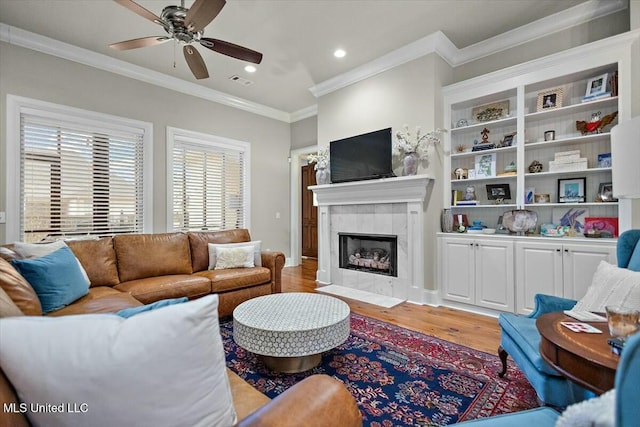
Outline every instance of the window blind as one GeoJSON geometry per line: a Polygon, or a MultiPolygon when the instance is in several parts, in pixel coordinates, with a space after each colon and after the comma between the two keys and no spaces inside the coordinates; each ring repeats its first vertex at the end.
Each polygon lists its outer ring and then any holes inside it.
{"type": "Polygon", "coordinates": [[[173,143],[172,158],[172,221],[173,229],[178,231],[199,230],[220,230],[245,227],[246,202],[245,204],[246,154],[244,148],[236,148],[223,144],[216,144],[210,141],[195,141],[191,138],[175,134],[173,143]]]}
{"type": "Polygon", "coordinates": [[[20,113],[21,144],[20,148],[21,170],[21,236],[26,241],[38,241],[43,239],[84,235],[104,236],[119,233],[143,232],[143,146],[144,130],[108,123],[99,123],[57,115],[20,113]]]}

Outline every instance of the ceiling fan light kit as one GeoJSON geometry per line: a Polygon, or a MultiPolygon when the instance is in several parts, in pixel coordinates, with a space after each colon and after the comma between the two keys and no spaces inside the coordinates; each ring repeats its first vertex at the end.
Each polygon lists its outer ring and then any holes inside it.
{"type": "Polygon", "coordinates": [[[262,53],[232,43],[217,39],[203,37],[204,28],[219,14],[225,4],[225,0],[196,0],[190,8],[184,8],[184,0],[182,0],[181,6],[168,6],[163,9],[160,17],[131,0],[113,0],[142,17],[162,26],[168,35],[144,37],[111,44],[110,47],[119,50],[127,50],[158,45],[173,40],[183,46],[183,53],[188,66],[196,79],[204,79],[209,77],[206,65],[202,57],[193,44],[197,43],[215,52],[244,61],[259,64],[262,59],[262,53]]]}

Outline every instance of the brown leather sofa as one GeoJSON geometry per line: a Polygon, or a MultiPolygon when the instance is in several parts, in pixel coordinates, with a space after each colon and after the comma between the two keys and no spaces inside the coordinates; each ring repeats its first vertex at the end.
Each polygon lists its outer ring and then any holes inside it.
{"type": "MultiPolygon", "coordinates": [[[[89,293],[70,305],[48,314],[54,316],[77,314],[111,312],[152,302],[162,299],[186,296],[192,299],[211,293],[219,294],[219,313],[221,317],[229,315],[238,304],[251,298],[281,291],[281,271],[284,265],[284,255],[279,252],[262,252],[262,267],[225,270],[208,270],[208,243],[234,243],[251,241],[247,230],[227,231],[129,235],[123,235],[92,241],[72,241],[67,243],[85,269],[91,282],[89,293]]],[[[362,426],[362,418],[354,399],[340,381],[325,375],[313,375],[289,389],[272,401],[231,371],[227,370],[240,427],[252,427],[334,426],[357,427],[362,426]]],[[[36,293],[9,263],[0,260],[0,317],[20,315],[43,315],[36,293]]],[[[0,405],[18,402],[14,389],[0,368],[0,405]]],[[[0,427],[18,427],[30,425],[24,414],[0,411],[0,427]]],[[[1,253],[3,258],[11,258],[11,252],[1,253]]]]}

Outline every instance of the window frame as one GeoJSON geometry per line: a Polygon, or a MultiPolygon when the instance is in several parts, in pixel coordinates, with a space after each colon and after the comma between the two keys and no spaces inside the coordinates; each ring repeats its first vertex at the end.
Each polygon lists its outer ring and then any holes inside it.
{"type": "Polygon", "coordinates": [[[166,186],[167,190],[166,217],[166,232],[173,232],[178,231],[173,228],[173,153],[176,139],[187,139],[190,145],[198,145],[218,147],[225,149],[237,150],[244,152],[244,175],[243,202],[244,208],[243,223],[245,228],[250,230],[251,224],[251,195],[250,191],[251,187],[251,143],[210,134],[168,126],[166,129],[166,163],[167,179],[166,186]]]}
{"type": "Polygon", "coordinates": [[[142,132],[143,136],[143,225],[142,232],[151,233],[153,229],[153,127],[152,123],[48,102],[9,94],[7,95],[5,176],[6,182],[6,214],[5,240],[9,242],[21,240],[21,156],[21,117],[22,113],[39,115],[51,118],[58,118],[63,121],[74,121],[101,129],[105,127],[103,123],[108,123],[110,128],[133,128],[142,132]]]}

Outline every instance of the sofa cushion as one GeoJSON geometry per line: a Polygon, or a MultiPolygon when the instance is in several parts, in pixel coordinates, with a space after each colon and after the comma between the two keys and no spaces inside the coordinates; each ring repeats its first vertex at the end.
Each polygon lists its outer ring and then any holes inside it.
{"type": "Polygon", "coordinates": [[[154,310],[172,305],[177,304],[183,303],[188,301],[188,297],[181,297],[183,298],[167,299],[162,300],[149,304],[143,305],[136,307],[128,308],[117,311],[115,314],[119,316],[124,318],[128,318],[141,313],[154,310]]]}
{"type": "Polygon", "coordinates": [[[136,234],[118,235],[113,238],[117,261],[120,282],[124,282],[151,277],[168,275],[191,274],[191,260],[188,236],[183,233],[163,233],[161,234],[136,234]]]}
{"type": "Polygon", "coordinates": [[[638,272],[640,272],[640,239],[636,244],[635,248],[632,254],[627,267],[629,269],[638,272]]]}
{"type": "Polygon", "coordinates": [[[73,302],[88,293],[88,284],[83,274],[76,258],[68,247],[65,246],[49,254],[38,258],[18,260],[13,260],[12,264],[32,286],[39,298],[44,314],[57,310],[73,302]]]}
{"type": "Polygon", "coordinates": [[[211,292],[223,292],[245,288],[270,282],[271,278],[270,270],[264,267],[254,267],[252,268],[235,269],[213,270],[207,270],[196,273],[194,275],[208,278],[211,282],[211,292]]]}
{"type": "Polygon", "coordinates": [[[249,241],[251,242],[246,242],[223,244],[216,244],[210,243],[208,244],[209,256],[209,264],[208,269],[215,269],[217,264],[218,256],[218,248],[222,249],[240,247],[245,247],[250,244],[253,248],[253,265],[258,267],[262,266],[261,245],[261,241],[249,241]]]}
{"type": "Polygon", "coordinates": [[[586,293],[576,304],[573,309],[575,311],[581,311],[604,312],[607,305],[619,305],[640,310],[640,272],[633,271],[625,268],[620,268],[610,264],[605,261],[601,261],[593,277],[592,282],[586,293]]]}
{"type": "Polygon", "coordinates": [[[0,287],[0,318],[9,317],[20,316],[24,315],[19,308],[11,299],[3,289],[4,288],[0,287]]]}
{"type": "Polygon", "coordinates": [[[520,348],[530,362],[535,366],[538,371],[543,372],[549,375],[560,376],[558,372],[542,359],[539,349],[541,338],[536,326],[536,319],[510,313],[500,313],[498,322],[503,330],[503,335],[509,336],[520,348]]]}
{"type": "Polygon", "coordinates": [[[135,298],[145,304],[148,304],[159,300],[171,298],[189,297],[191,299],[211,293],[211,282],[209,279],[195,275],[165,275],[167,276],[150,277],[121,283],[113,288],[130,294],[135,298]]]}
{"type": "Polygon", "coordinates": [[[219,329],[217,310],[218,298],[213,295],[193,301],[147,312],[125,319],[118,316],[95,314],[49,318],[24,317],[0,319],[0,334],[4,342],[0,349],[0,365],[15,388],[21,401],[27,404],[46,402],[83,405],[86,412],[51,411],[31,412],[27,415],[34,426],[231,426],[236,420],[225,363],[225,356],[219,329]]]}
{"type": "MultiPolygon", "coordinates": [[[[33,243],[15,242],[12,249],[19,255],[20,259],[36,258],[48,255],[64,247],[68,246],[63,239],[49,243],[33,243]]],[[[76,261],[88,287],[90,284],[90,280],[80,261],[76,257],[76,261]]]]}
{"type": "Polygon", "coordinates": [[[113,287],[102,286],[89,288],[88,294],[71,304],[58,310],[48,313],[49,316],[57,316],[81,314],[113,313],[120,310],[128,308],[142,306],[142,303],[127,293],[116,290],[113,287]]]}
{"type": "Polygon", "coordinates": [[[232,230],[201,232],[187,232],[191,251],[192,272],[199,272],[207,269],[209,264],[209,254],[208,243],[215,243],[220,244],[246,242],[251,241],[248,229],[234,229],[232,230]]]}
{"type": "Polygon", "coordinates": [[[113,286],[119,283],[115,251],[113,245],[113,240],[110,236],[96,240],[90,240],[70,241],[66,243],[72,250],[84,268],[91,282],[90,286],[113,286]]]}
{"type": "Polygon", "coordinates": [[[42,315],[42,308],[36,292],[31,286],[10,263],[0,257],[0,286],[25,315],[29,315],[38,316],[42,315]]]}

